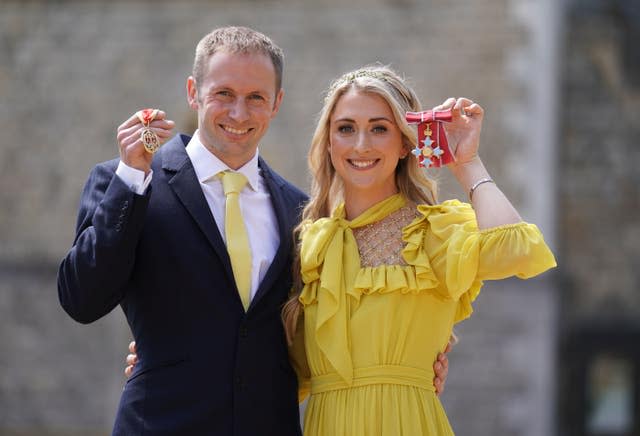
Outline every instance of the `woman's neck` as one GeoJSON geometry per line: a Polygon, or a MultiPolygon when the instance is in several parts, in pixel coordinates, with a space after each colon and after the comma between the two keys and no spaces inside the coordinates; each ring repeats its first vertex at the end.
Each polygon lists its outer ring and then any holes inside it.
{"type": "Polygon", "coordinates": [[[361,189],[363,190],[345,190],[344,195],[346,219],[351,221],[359,216],[373,206],[399,192],[396,186],[393,189],[381,190],[361,189]]]}

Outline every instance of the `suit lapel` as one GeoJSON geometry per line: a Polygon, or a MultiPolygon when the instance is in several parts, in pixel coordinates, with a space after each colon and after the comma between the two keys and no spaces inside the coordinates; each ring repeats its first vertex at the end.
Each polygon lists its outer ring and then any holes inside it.
{"type": "MultiPolygon", "coordinates": [[[[167,173],[168,184],[180,202],[192,217],[210,245],[214,248],[231,283],[235,283],[230,261],[226,247],[204,196],[191,161],[188,157],[185,148],[190,138],[184,135],[180,135],[166,143],[161,150],[163,159],[162,168],[167,173]]],[[[286,202],[282,194],[283,183],[274,177],[272,171],[260,157],[259,163],[271,200],[278,226],[280,242],[277,252],[251,303],[249,309],[258,304],[261,299],[273,285],[283,268],[291,268],[287,261],[292,249],[292,227],[294,223],[290,222],[288,208],[295,207],[286,202]]]]}
{"type": "Polygon", "coordinates": [[[163,146],[163,170],[168,171],[168,184],[182,204],[192,217],[197,225],[217,254],[230,280],[234,283],[231,265],[225,245],[199,183],[192,164],[186,152],[185,147],[189,140],[188,136],[178,136],[163,146]]]}
{"type": "Polygon", "coordinates": [[[259,163],[263,177],[268,188],[278,225],[280,241],[278,249],[271,264],[259,286],[255,296],[252,300],[250,305],[250,309],[259,303],[259,301],[271,287],[281,272],[283,267],[288,268],[292,267],[286,263],[291,250],[292,230],[292,224],[288,217],[287,209],[294,206],[287,204],[282,195],[282,186],[280,182],[275,180],[271,170],[265,162],[260,158],[259,163]]]}

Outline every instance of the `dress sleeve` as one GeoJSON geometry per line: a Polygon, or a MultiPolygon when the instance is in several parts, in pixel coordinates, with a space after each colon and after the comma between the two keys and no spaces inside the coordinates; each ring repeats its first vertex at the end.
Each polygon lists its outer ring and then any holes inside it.
{"type": "Polygon", "coordinates": [[[458,315],[459,320],[468,317],[471,312],[470,304],[477,296],[484,280],[494,280],[515,276],[525,280],[556,266],[556,262],[539,229],[533,224],[522,222],[482,230],[478,229],[475,213],[470,205],[456,200],[450,200],[436,206],[418,207],[426,217],[431,230],[425,233],[425,250],[430,260],[435,273],[441,283],[444,283],[450,297],[463,302],[458,315]]]}

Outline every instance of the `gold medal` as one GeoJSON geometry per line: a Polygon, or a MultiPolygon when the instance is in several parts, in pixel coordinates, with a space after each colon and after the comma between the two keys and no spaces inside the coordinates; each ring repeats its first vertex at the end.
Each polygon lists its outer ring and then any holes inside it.
{"type": "Polygon", "coordinates": [[[140,138],[142,142],[145,149],[148,153],[154,154],[158,150],[160,146],[159,139],[156,133],[148,127],[146,127],[141,131],[140,138]]]}
{"type": "Polygon", "coordinates": [[[136,113],[138,118],[144,126],[140,134],[140,139],[145,149],[148,153],[153,154],[160,148],[160,141],[156,133],[149,127],[150,123],[154,120],[158,113],[158,109],[144,109],[136,113]]]}

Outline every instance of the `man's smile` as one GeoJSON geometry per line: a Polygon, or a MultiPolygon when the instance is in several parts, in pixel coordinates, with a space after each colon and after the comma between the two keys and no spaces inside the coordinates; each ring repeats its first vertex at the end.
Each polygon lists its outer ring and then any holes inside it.
{"type": "Polygon", "coordinates": [[[246,134],[252,130],[254,130],[252,128],[246,129],[236,129],[226,125],[220,124],[219,126],[225,131],[232,134],[237,135],[242,135],[246,134]]]}

